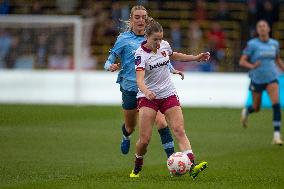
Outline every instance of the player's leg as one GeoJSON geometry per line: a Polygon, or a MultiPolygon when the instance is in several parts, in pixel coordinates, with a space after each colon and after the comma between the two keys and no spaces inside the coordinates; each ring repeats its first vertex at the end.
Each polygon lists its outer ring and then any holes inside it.
{"type": "Polygon", "coordinates": [[[139,173],[142,169],[143,163],[143,158],[147,151],[147,147],[150,141],[152,133],[152,126],[154,123],[156,115],[156,110],[153,109],[148,107],[141,107],[139,110],[139,134],[139,138],[136,144],[135,164],[131,174],[130,173],[130,177],[139,177],[139,173]]]}
{"type": "Polygon", "coordinates": [[[182,152],[188,152],[185,154],[188,154],[189,158],[192,162],[194,161],[194,157],[192,151],[190,143],[186,135],[184,127],[184,120],[181,108],[180,106],[175,106],[170,108],[165,111],[165,115],[167,118],[169,124],[172,129],[172,131],[177,140],[179,147],[182,152]]]}
{"type": "Polygon", "coordinates": [[[168,157],[174,153],[174,143],[169,127],[167,126],[167,122],[164,115],[159,111],[158,112],[156,116],[155,122],[158,129],[159,134],[161,139],[162,144],[167,156],[168,157]]]}
{"type": "Polygon", "coordinates": [[[122,126],[122,134],[121,151],[124,154],[128,154],[130,147],[130,136],[133,132],[135,128],[136,124],[137,113],[137,109],[131,110],[125,110],[125,109],[123,110],[124,116],[124,124],[122,126]]]}
{"type": "Polygon", "coordinates": [[[209,165],[208,164],[207,162],[202,162],[198,164],[195,162],[195,158],[192,149],[188,138],[185,132],[184,125],[184,121],[182,111],[180,106],[176,106],[166,110],[165,114],[170,125],[173,130],[173,133],[177,139],[177,141],[179,145],[180,150],[187,155],[190,160],[193,164],[191,169],[189,173],[194,178],[209,165]]]}
{"type": "Polygon", "coordinates": [[[250,89],[251,90],[253,99],[253,105],[251,105],[242,109],[241,116],[241,123],[244,128],[246,128],[248,125],[248,118],[249,114],[251,114],[260,110],[261,101],[262,97],[262,92],[264,89],[264,85],[260,85],[252,83],[251,82],[249,90],[250,89]]]}
{"type": "Polygon", "coordinates": [[[124,117],[124,123],[122,126],[122,132],[123,136],[122,137],[121,148],[121,152],[124,154],[128,154],[130,147],[130,136],[134,131],[136,125],[137,115],[137,105],[136,92],[128,91],[121,89],[122,95],[122,105],[124,117]]]}
{"type": "Polygon", "coordinates": [[[273,139],[272,143],[275,144],[282,145],[283,143],[283,141],[281,139],[280,128],[281,130],[281,108],[279,102],[279,86],[277,81],[276,81],[269,84],[268,84],[266,89],[270,97],[272,103],[273,113],[273,124],[274,130],[273,139]]]}

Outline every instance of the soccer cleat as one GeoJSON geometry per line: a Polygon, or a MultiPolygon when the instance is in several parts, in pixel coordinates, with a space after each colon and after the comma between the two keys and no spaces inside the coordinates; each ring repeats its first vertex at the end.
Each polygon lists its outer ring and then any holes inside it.
{"type": "Polygon", "coordinates": [[[193,166],[193,167],[189,172],[190,175],[193,179],[197,177],[199,173],[206,169],[208,167],[208,163],[206,162],[202,162],[200,163],[193,166]]]}
{"type": "Polygon", "coordinates": [[[282,146],[283,144],[283,142],[281,138],[279,137],[274,137],[272,141],[272,144],[277,145],[278,145],[282,146]]]}
{"type": "Polygon", "coordinates": [[[244,128],[247,128],[248,124],[248,112],[247,108],[243,108],[241,114],[241,120],[240,118],[241,123],[244,128]]]}
{"type": "Polygon", "coordinates": [[[121,150],[122,154],[128,154],[130,147],[130,139],[127,137],[123,136],[121,144],[121,150]]]}
{"type": "Polygon", "coordinates": [[[134,171],[133,169],[129,176],[131,178],[139,178],[139,173],[135,174],[134,171]]]}

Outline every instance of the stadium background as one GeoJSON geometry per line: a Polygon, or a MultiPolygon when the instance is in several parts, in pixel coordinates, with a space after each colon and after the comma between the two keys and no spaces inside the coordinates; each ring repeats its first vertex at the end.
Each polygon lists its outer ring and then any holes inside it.
{"type": "MultiPolygon", "coordinates": [[[[129,16],[129,8],[136,4],[143,4],[149,11],[150,16],[158,20],[164,26],[165,39],[171,42],[173,49],[178,51],[195,53],[202,51],[210,51],[212,55],[212,64],[208,65],[198,66],[195,64],[184,64],[176,63],[177,67],[183,70],[190,71],[243,72],[238,65],[238,60],[242,49],[245,45],[245,41],[255,35],[254,27],[257,19],[266,19],[272,27],[272,36],[279,40],[283,50],[284,46],[283,28],[284,18],[284,1],[268,0],[224,0],[216,1],[211,0],[183,1],[118,1],[107,1],[49,0],[38,1],[24,0],[2,0],[0,14],[59,15],[80,15],[86,18],[95,18],[90,37],[90,53],[94,59],[85,69],[102,69],[105,60],[111,47],[120,31],[123,29],[123,23],[119,20],[127,20],[129,16]]],[[[13,30],[2,26],[1,34],[2,38],[7,36],[18,42],[14,42],[14,47],[10,46],[5,48],[9,48],[14,53],[1,52],[2,60],[7,55],[11,56],[5,62],[1,61],[1,68],[21,68],[21,65],[13,63],[12,60],[19,58],[20,55],[27,55],[36,56],[35,46],[30,46],[39,40],[36,36],[40,35],[47,38],[47,56],[43,63],[39,63],[35,61],[30,62],[30,67],[36,69],[73,69],[72,60],[65,66],[55,66],[49,65],[49,57],[53,52],[56,41],[57,45],[63,43],[65,55],[72,55],[72,43],[70,42],[72,35],[71,27],[64,30],[56,29],[56,35],[49,30],[44,31],[26,30],[13,30]],[[27,40],[30,43],[25,46],[19,47],[20,43],[26,43],[27,40]]]]}
{"type": "MultiPolygon", "coordinates": [[[[241,102],[238,107],[251,102],[242,97],[247,93],[248,81],[245,70],[237,64],[242,50],[245,46],[247,40],[255,36],[255,24],[258,19],[266,19],[272,27],[271,35],[280,42],[281,56],[284,56],[284,13],[284,1],[269,0],[227,1],[222,0],[210,1],[201,0],[193,1],[87,1],[68,0],[46,1],[2,0],[0,6],[0,13],[5,16],[0,16],[0,69],[2,73],[0,85],[4,90],[0,97],[0,101],[4,103],[32,103],[59,103],[74,96],[73,104],[83,102],[91,104],[108,104],[112,103],[116,105],[120,103],[120,99],[113,100],[110,98],[98,103],[96,100],[84,99],[85,93],[92,94],[103,89],[90,85],[85,88],[94,88],[94,91],[84,90],[84,85],[87,81],[81,78],[79,73],[92,72],[96,75],[103,70],[103,65],[114,42],[119,33],[125,29],[125,24],[120,20],[128,20],[130,8],[136,4],[142,4],[149,10],[149,14],[160,22],[164,26],[165,39],[169,41],[174,50],[182,52],[195,54],[199,52],[209,51],[212,56],[210,62],[203,64],[199,64],[195,62],[173,62],[175,68],[186,72],[186,77],[192,77],[189,73],[202,73],[196,80],[202,78],[204,74],[211,73],[212,78],[217,78],[213,73],[223,73],[228,75],[228,84],[219,87],[221,93],[225,94],[226,88],[232,80],[229,74],[239,74],[243,75],[238,84],[244,86],[235,95],[241,102]],[[74,83],[71,87],[72,95],[67,98],[61,90],[61,99],[43,101],[54,95],[54,87],[50,89],[52,76],[56,72],[62,76],[58,81],[59,88],[69,86],[68,83],[74,83]],[[36,92],[38,87],[48,92],[44,94],[36,92]],[[25,81],[22,89],[16,86],[25,81]],[[80,18],[80,26],[75,24],[80,18]],[[35,100],[33,101],[23,96],[27,96],[35,100]],[[42,96],[49,97],[39,98],[35,95],[42,96]],[[61,78],[70,77],[66,81],[61,78]],[[71,76],[65,72],[72,72],[71,76]],[[33,84],[36,79],[38,85],[33,84]],[[78,27],[82,33],[78,33],[78,27]],[[75,42],[79,37],[79,43],[75,42]],[[25,78],[24,74],[30,76],[25,78]],[[16,71],[11,74],[11,70],[16,71]]],[[[263,100],[263,106],[271,106],[266,96],[263,100]]],[[[116,86],[106,84],[105,88],[118,90],[116,86]]],[[[186,91],[185,84],[179,84],[181,91],[186,91]]],[[[97,82],[90,75],[87,80],[97,82]]],[[[189,93],[184,96],[195,100],[189,93]]],[[[218,98],[228,97],[228,95],[219,95],[218,98]]],[[[108,73],[104,77],[115,77],[108,73]]],[[[231,106],[222,103],[218,106],[231,106]]],[[[206,105],[212,106],[212,100],[206,105]]],[[[185,102],[184,105],[196,105],[185,102]]],[[[205,93],[215,93],[209,90],[205,93]]],[[[202,91],[197,87],[195,91],[202,91]]],[[[207,99],[215,99],[209,96],[207,99]]],[[[237,106],[232,103],[231,107],[237,106]]]]}
{"type": "MultiPolygon", "coordinates": [[[[282,147],[271,145],[272,129],[272,109],[263,109],[260,113],[250,116],[248,129],[243,129],[239,122],[241,107],[249,101],[247,88],[249,83],[246,71],[238,67],[238,59],[247,39],[254,36],[254,25],[256,20],[264,16],[272,22],[272,36],[280,41],[283,59],[284,1],[249,0],[245,1],[152,1],[148,0],[138,1],[40,0],[0,0],[0,45],[0,188],[40,189],[45,188],[139,188],[172,188],[225,188],[283,188],[284,178],[284,152],[282,147]],[[154,132],[140,180],[129,180],[128,176],[133,164],[134,144],[127,156],[122,156],[119,147],[121,136],[120,126],[123,118],[120,106],[120,97],[119,86],[115,83],[116,73],[112,74],[101,69],[121,26],[118,18],[127,19],[129,14],[129,8],[137,3],[142,4],[149,9],[149,14],[160,21],[164,26],[166,39],[170,41],[175,50],[190,52],[210,50],[213,55],[212,62],[200,66],[193,62],[184,64],[178,62],[174,63],[177,68],[186,71],[185,81],[180,81],[179,77],[173,77],[179,93],[182,105],[186,103],[189,107],[183,107],[186,128],[198,160],[205,160],[209,162],[209,168],[195,180],[191,180],[189,176],[170,178],[165,164],[166,159],[160,143],[158,133],[154,132]],[[76,46],[78,22],[85,35],[79,36],[84,44],[76,46]],[[223,29],[209,33],[213,26],[223,29]],[[265,11],[262,7],[264,2],[270,11],[265,11]],[[83,29],[86,22],[87,32],[83,29]],[[221,8],[227,10],[222,14],[221,8]]],[[[132,137],[132,145],[138,139],[137,130],[132,137]]],[[[283,91],[283,78],[279,84],[283,91]]]]}

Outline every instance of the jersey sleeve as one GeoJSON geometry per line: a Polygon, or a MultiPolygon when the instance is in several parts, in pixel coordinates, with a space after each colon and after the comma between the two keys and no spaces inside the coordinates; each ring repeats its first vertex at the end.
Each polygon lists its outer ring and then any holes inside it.
{"type": "Polygon", "coordinates": [[[276,55],[280,55],[280,51],[279,42],[277,40],[275,44],[276,50],[276,55]]]}
{"type": "Polygon", "coordinates": [[[109,54],[108,58],[104,65],[104,69],[107,70],[109,70],[112,64],[114,64],[116,60],[116,56],[113,54],[109,54]]]}
{"type": "Polygon", "coordinates": [[[138,51],[136,51],[135,56],[135,70],[137,71],[141,71],[145,70],[145,58],[143,58],[142,53],[138,51]]]}
{"type": "Polygon", "coordinates": [[[249,41],[246,46],[242,53],[244,55],[246,55],[250,57],[253,53],[254,49],[254,46],[252,42],[250,41],[249,41]]]}
{"type": "Polygon", "coordinates": [[[172,49],[170,45],[167,41],[164,41],[166,50],[167,51],[169,56],[171,56],[173,53],[172,49]]]}
{"type": "Polygon", "coordinates": [[[117,59],[118,58],[120,57],[123,50],[125,43],[126,45],[124,38],[122,34],[120,34],[117,39],[113,47],[111,48],[113,49],[110,49],[109,53],[115,55],[117,59]]]}

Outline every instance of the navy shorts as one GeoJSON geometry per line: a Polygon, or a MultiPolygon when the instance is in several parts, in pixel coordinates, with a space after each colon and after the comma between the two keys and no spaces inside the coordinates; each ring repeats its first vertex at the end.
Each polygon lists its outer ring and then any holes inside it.
{"type": "Polygon", "coordinates": [[[137,108],[137,100],[136,95],[137,97],[137,92],[133,91],[129,91],[125,90],[124,89],[120,87],[120,91],[122,92],[122,108],[126,110],[132,110],[137,108]]]}
{"type": "Polygon", "coordinates": [[[249,88],[252,92],[262,93],[265,89],[266,90],[267,85],[271,84],[272,83],[277,83],[278,85],[278,80],[276,79],[272,81],[267,83],[257,84],[251,81],[249,88]]]}

